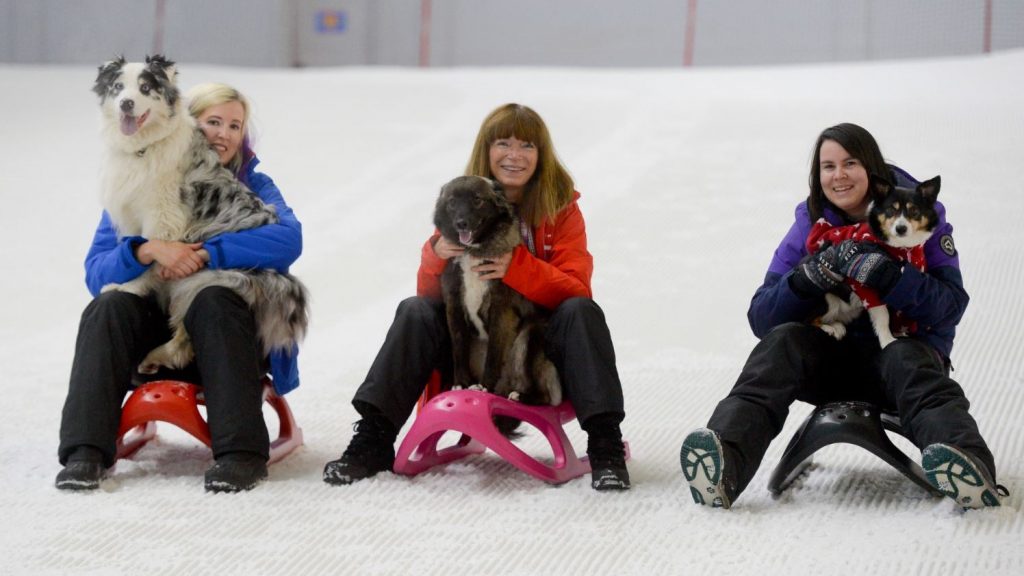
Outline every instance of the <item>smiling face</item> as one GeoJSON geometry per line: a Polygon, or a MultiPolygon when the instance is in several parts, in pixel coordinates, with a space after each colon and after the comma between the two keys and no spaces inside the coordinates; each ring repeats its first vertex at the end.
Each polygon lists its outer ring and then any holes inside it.
{"type": "Polygon", "coordinates": [[[101,65],[92,91],[100,97],[101,108],[110,128],[108,132],[117,146],[126,151],[136,151],[165,136],[167,123],[179,112],[180,100],[175,81],[176,74],[174,64],[160,56],[148,57],[146,62],[126,62],[122,57],[101,65]]]}
{"type": "Polygon", "coordinates": [[[855,220],[864,220],[870,199],[869,193],[869,178],[868,173],[861,161],[854,157],[835,140],[826,140],[821,143],[819,158],[820,182],[825,197],[835,206],[855,220]]]}
{"type": "Polygon", "coordinates": [[[489,150],[489,166],[492,175],[502,186],[509,201],[516,203],[521,199],[524,188],[533,176],[537,168],[538,158],[538,150],[534,143],[519,140],[513,136],[505,138],[500,138],[491,143],[489,150]]]}
{"type": "Polygon", "coordinates": [[[218,105],[210,106],[198,116],[197,122],[214,151],[218,154],[219,160],[222,165],[227,165],[238,153],[245,134],[245,109],[239,101],[230,101],[218,105]]]}

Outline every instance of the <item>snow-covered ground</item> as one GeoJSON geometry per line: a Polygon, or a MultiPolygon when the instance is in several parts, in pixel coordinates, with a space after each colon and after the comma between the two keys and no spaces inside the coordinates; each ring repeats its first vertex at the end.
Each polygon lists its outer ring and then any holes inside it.
{"type": "MultiPolygon", "coordinates": [[[[269,481],[247,494],[227,496],[204,494],[201,474],[211,464],[208,450],[168,424],[133,460],[122,461],[96,494],[67,494],[55,490],[57,434],[79,314],[88,301],[81,263],[98,218],[99,118],[91,88],[95,67],[0,67],[0,196],[9,213],[0,229],[3,263],[0,346],[6,394],[0,424],[0,574],[762,574],[1024,574],[1024,528],[1019,511],[1024,483],[1024,352],[1020,285],[1024,280],[1024,51],[975,58],[792,67],[667,70],[483,69],[426,70],[384,69],[258,70],[180,64],[182,86],[217,80],[235,84],[255,100],[259,155],[304,224],[306,251],[294,269],[312,289],[314,322],[300,358],[304,384],[288,398],[307,439],[304,447],[270,469],[269,481]],[[754,341],[746,322],[746,306],[805,191],[812,143],[822,128],[843,121],[857,122],[875,133],[887,158],[921,178],[940,174],[971,303],[960,329],[952,361],[999,466],[999,480],[1014,492],[1002,509],[962,514],[949,499],[933,499],[866,451],[847,445],[822,449],[812,470],[777,501],[764,488],[787,440],[810,407],[797,405],[754,481],[730,512],[693,506],[679,469],[678,449],[685,432],[702,424],[733,382],[754,341]],[[582,479],[554,488],[536,480],[488,453],[411,478],[388,474],[348,487],[329,487],[320,480],[322,465],[345,448],[356,416],[349,403],[385,334],[399,299],[412,294],[420,244],[431,231],[431,209],[440,184],[463,172],[477,127],[487,112],[506,101],[526,102],[547,119],[560,155],[576,178],[596,265],[594,288],[612,329],[626,398],[632,491],[599,495],[582,479]]],[[[574,423],[569,431],[581,451],[586,443],[574,423]]],[[[535,433],[521,445],[542,454],[535,433]]]]}

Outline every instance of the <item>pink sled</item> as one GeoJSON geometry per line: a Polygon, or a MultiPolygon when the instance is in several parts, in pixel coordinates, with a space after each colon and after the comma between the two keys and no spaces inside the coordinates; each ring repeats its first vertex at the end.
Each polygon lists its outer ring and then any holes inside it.
{"type": "MultiPolygon", "coordinates": [[[[560,484],[589,473],[592,469],[587,457],[578,457],[564,430],[562,425],[575,419],[575,411],[568,401],[556,406],[525,405],[487,392],[467,390],[455,390],[441,393],[425,402],[412,426],[400,445],[393,468],[394,472],[405,475],[416,475],[434,466],[491,450],[519,469],[541,480],[554,484],[560,484]],[[554,457],[553,463],[549,465],[531,456],[516,446],[497,429],[493,422],[494,416],[508,416],[535,426],[550,443],[554,457]],[[438,450],[437,444],[447,430],[463,434],[457,444],[438,450]]],[[[629,456],[628,444],[624,443],[627,460],[629,456]]]]}

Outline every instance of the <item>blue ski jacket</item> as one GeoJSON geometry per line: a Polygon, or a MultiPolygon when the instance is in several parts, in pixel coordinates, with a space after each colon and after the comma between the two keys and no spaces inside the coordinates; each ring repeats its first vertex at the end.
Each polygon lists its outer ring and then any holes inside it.
{"type": "MultiPolygon", "coordinates": [[[[921,272],[911,266],[905,266],[898,282],[883,300],[891,309],[900,311],[909,319],[917,322],[918,330],[912,337],[923,340],[948,360],[952,350],[956,328],[970,299],[963,285],[958,256],[952,236],[952,226],[946,221],[944,205],[936,203],[940,221],[924,247],[927,272],[921,272]]],[[[807,320],[823,310],[821,298],[803,298],[791,289],[789,280],[796,266],[807,253],[805,242],[812,225],[806,200],[796,206],[794,223],[775,251],[763,283],[753,295],[748,312],[748,320],[755,336],[761,338],[776,326],[787,322],[807,320]]],[[[847,338],[876,338],[865,313],[849,326],[847,338]]],[[[845,215],[826,202],[825,217],[831,224],[838,226],[853,223],[845,220],[845,215]]],[[[915,187],[919,182],[903,170],[890,165],[898,186],[915,187]]]]}
{"type": "MultiPolygon", "coordinates": [[[[222,234],[207,240],[203,245],[211,257],[207,266],[212,269],[247,268],[267,268],[286,273],[302,252],[302,231],[300,223],[270,177],[254,171],[260,160],[250,153],[237,178],[244,183],[265,202],[276,207],[279,222],[247,230],[222,234]]],[[[107,212],[103,211],[90,248],[85,259],[85,282],[92,296],[98,296],[103,286],[112,283],[125,283],[140,275],[150,267],[142,264],[134,257],[133,247],[146,241],[142,236],[119,237],[107,212]]],[[[297,361],[298,351],[297,347],[290,352],[273,352],[270,358],[270,370],[276,392],[282,395],[300,385],[297,361]]]]}

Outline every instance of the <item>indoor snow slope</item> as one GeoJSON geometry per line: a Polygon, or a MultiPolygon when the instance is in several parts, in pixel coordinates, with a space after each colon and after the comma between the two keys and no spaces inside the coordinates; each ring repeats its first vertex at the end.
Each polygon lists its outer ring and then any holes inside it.
{"type": "MultiPolygon", "coordinates": [[[[80,313],[89,301],[81,265],[99,216],[100,135],[93,67],[0,67],[0,198],[9,211],[0,232],[5,264],[0,305],[0,356],[7,396],[0,419],[0,574],[568,574],[1023,574],[1024,528],[1019,511],[1024,484],[1024,305],[1020,300],[1024,263],[1024,51],[971,58],[786,67],[653,70],[535,69],[348,69],[254,70],[179,63],[182,88],[211,80],[234,84],[251,97],[261,170],[273,177],[304,225],[305,252],[293,270],[311,289],[313,324],[301,354],[302,386],[287,397],[305,434],[306,445],[270,469],[269,480],[248,494],[204,494],[201,475],[212,462],[208,449],[169,425],[131,460],[121,461],[96,493],[61,493],[53,487],[59,424],[80,313]],[[939,175],[971,303],[958,331],[952,364],[999,466],[998,480],[1012,491],[1003,508],[962,513],[951,500],[930,497],[876,457],[852,445],[835,445],[818,452],[813,467],[777,501],[765,489],[770,473],[810,406],[797,404],[749,488],[728,512],[695,506],[679,469],[679,444],[690,429],[704,425],[718,400],[728,392],[755,341],[746,320],[747,305],[806,190],[812,144],[823,127],[853,121],[874,132],[887,159],[922,179],[939,175]],[[439,186],[464,170],[479,123],[490,110],[511,100],[536,108],[549,124],[559,154],[575,178],[595,260],[594,291],[612,330],[628,413],[622,429],[632,448],[631,492],[596,493],[585,478],[550,487],[487,452],[410,478],[387,474],[345,488],[321,482],[322,465],[345,449],[357,416],[349,402],[378,350],[400,299],[413,294],[421,244],[432,231],[432,210],[439,186]]],[[[519,443],[530,453],[544,454],[544,442],[533,432],[519,443]]],[[[569,424],[570,435],[581,452],[586,442],[577,425],[569,424]]]]}

